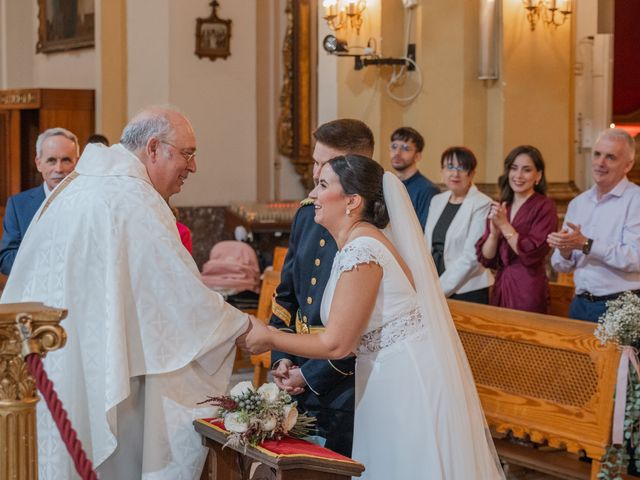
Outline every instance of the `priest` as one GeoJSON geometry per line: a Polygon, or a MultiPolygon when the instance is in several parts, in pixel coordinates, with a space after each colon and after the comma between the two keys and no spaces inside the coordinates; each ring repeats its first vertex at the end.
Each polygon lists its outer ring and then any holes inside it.
{"type": "MultiPolygon", "coordinates": [[[[236,339],[248,330],[248,316],[225,303],[221,296],[204,286],[192,257],[182,245],[168,201],[171,195],[178,193],[190,174],[196,173],[196,139],[190,122],[174,109],[154,106],[139,113],[124,129],[120,143],[108,148],[97,144],[88,144],[76,167],[39,209],[24,239],[0,303],[34,301],[68,309],[69,315],[63,324],[69,338],[66,347],[45,357],[45,367],[101,479],[198,479],[206,454],[192,426],[192,419],[209,415],[208,409],[196,405],[209,394],[225,392],[231,372],[236,339]]],[[[39,478],[45,480],[78,478],[46,406],[41,401],[38,406],[39,478]]]]}

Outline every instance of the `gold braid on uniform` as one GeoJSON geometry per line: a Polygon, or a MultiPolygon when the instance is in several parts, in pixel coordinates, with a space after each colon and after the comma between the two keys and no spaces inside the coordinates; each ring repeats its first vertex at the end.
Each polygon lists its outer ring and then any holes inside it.
{"type": "Polygon", "coordinates": [[[284,323],[289,327],[291,322],[291,313],[286,309],[277,303],[275,297],[272,303],[272,313],[284,323]]]}

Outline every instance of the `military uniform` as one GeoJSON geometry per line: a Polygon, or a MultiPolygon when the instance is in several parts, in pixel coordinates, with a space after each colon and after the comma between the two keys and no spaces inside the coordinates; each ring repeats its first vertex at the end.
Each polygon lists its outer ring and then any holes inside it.
{"type": "MultiPolygon", "coordinates": [[[[304,200],[293,221],[288,250],[273,305],[273,313],[270,324],[281,330],[299,334],[312,334],[323,329],[320,317],[320,307],[323,294],[337,250],[336,244],[328,231],[314,221],[315,211],[312,200],[304,200]]],[[[355,357],[339,360],[315,360],[272,351],[272,365],[285,358],[289,359],[300,368],[306,382],[305,392],[295,397],[301,411],[307,411],[317,418],[318,434],[327,439],[326,447],[347,456],[351,455],[353,432],[355,357]]]]}

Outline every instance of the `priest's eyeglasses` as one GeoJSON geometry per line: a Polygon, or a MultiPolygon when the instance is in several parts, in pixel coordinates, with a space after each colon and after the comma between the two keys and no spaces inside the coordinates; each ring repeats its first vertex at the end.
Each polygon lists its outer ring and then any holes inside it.
{"type": "Polygon", "coordinates": [[[160,140],[160,142],[170,146],[176,149],[185,160],[187,164],[191,162],[193,160],[195,160],[196,152],[189,152],[179,148],[171,143],[163,140],[160,140]]]}

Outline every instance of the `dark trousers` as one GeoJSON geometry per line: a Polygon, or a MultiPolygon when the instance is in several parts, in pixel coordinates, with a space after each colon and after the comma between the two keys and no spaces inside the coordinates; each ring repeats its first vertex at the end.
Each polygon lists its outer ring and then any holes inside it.
{"type": "Polygon", "coordinates": [[[484,304],[489,304],[489,287],[481,289],[472,291],[459,294],[454,294],[448,297],[455,300],[459,300],[473,303],[484,304]]]}
{"type": "Polygon", "coordinates": [[[350,411],[325,409],[319,410],[307,410],[299,409],[316,419],[315,429],[310,432],[310,435],[316,435],[326,440],[324,446],[325,447],[347,457],[351,457],[352,451],[354,420],[354,412],[350,411]]]}
{"type": "Polygon", "coordinates": [[[589,299],[579,296],[574,296],[570,306],[569,317],[575,319],[584,320],[592,322],[597,322],[600,316],[602,316],[606,311],[606,301],[598,300],[600,301],[590,301],[589,299]]]}

